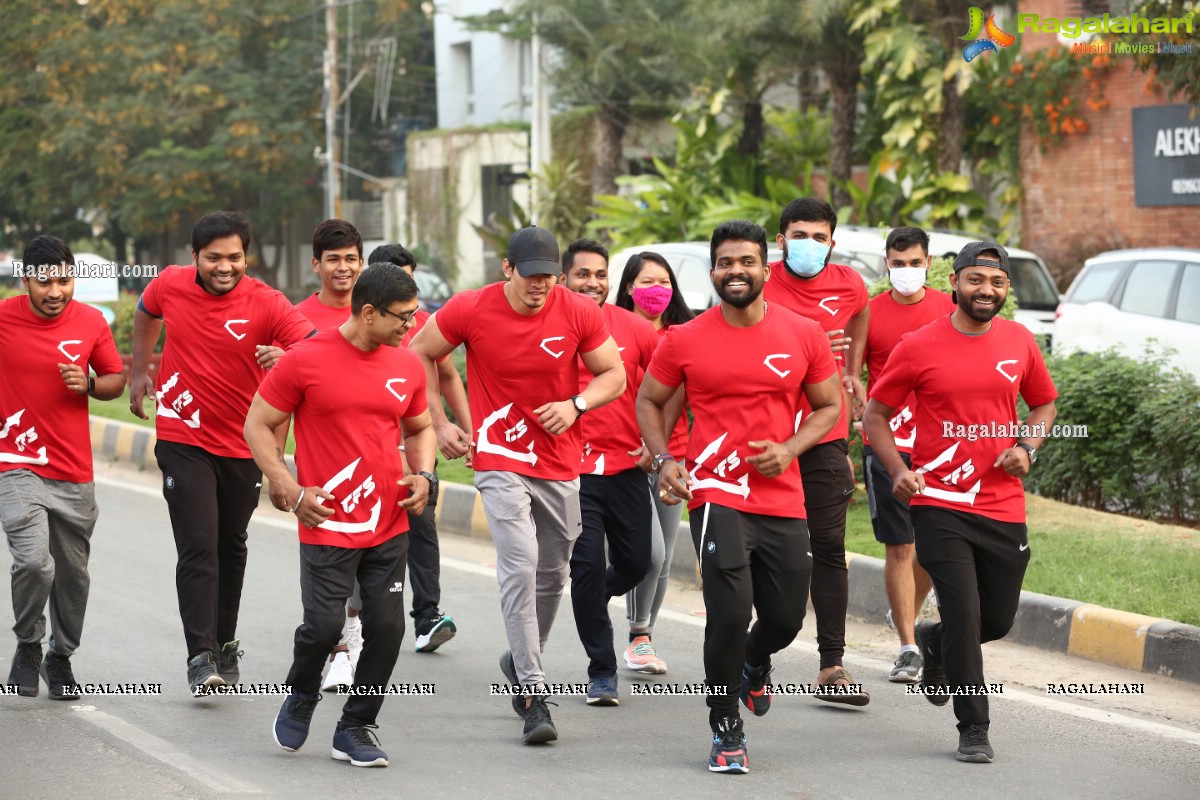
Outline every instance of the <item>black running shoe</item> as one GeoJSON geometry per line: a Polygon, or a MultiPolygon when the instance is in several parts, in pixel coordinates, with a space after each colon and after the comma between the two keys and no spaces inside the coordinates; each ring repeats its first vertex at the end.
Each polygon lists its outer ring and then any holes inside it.
{"type": "Polygon", "coordinates": [[[741,678],[740,700],[744,706],[756,716],[763,716],[770,710],[771,702],[771,695],[769,679],[773,669],[769,659],[756,670],[751,670],[750,665],[744,665],[741,678]]]}
{"type": "Polygon", "coordinates": [[[226,684],[217,671],[215,660],[211,652],[203,652],[188,661],[188,683],[194,697],[200,697],[206,695],[210,689],[226,684]]]}
{"type": "Polygon", "coordinates": [[[225,644],[217,656],[217,671],[226,684],[233,685],[238,683],[240,677],[239,660],[243,653],[239,648],[239,640],[234,640],[225,644]]]}
{"type": "Polygon", "coordinates": [[[437,612],[435,616],[427,617],[418,620],[414,628],[416,652],[424,653],[433,652],[454,637],[457,630],[455,622],[451,616],[437,612]]]}
{"type": "Polygon", "coordinates": [[[547,705],[558,705],[547,700],[541,695],[533,695],[531,703],[525,714],[525,721],[523,735],[523,744],[536,744],[552,742],[558,738],[556,728],[551,718],[547,705]]]}
{"type": "Polygon", "coordinates": [[[920,685],[922,692],[930,703],[936,706],[944,706],[949,702],[948,681],[941,660],[933,652],[932,645],[936,624],[931,621],[920,621],[915,628],[915,636],[924,663],[920,685]]]}
{"type": "MultiPolygon", "coordinates": [[[[511,651],[506,651],[500,658],[499,665],[510,687],[516,692],[520,685],[515,670],[515,664],[511,651]]],[[[513,711],[521,718],[525,718],[527,709],[525,704],[526,696],[521,694],[513,694],[512,700],[513,711]]]]}
{"type": "Polygon", "coordinates": [[[970,763],[992,763],[994,756],[994,752],[989,742],[987,729],[979,725],[971,725],[965,730],[960,732],[958,749],[956,756],[957,760],[970,763]]]}
{"type": "Polygon", "coordinates": [[[748,762],[747,741],[743,731],[743,723],[740,716],[720,717],[713,726],[712,745],[708,762],[708,770],[715,772],[742,774],[749,773],[748,762]]]}
{"type": "Polygon", "coordinates": [[[41,673],[47,684],[50,698],[57,700],[77,700],[80,696],[80,689],[73,674],[69,656],[61,656],[52,651],[46,655],[41,667],[41,673]]]}
{"type": "Polygon", "coordinates": [[[37,697],[40,691],[39,672],[42,662],[42,648],[40,643],[31,644],[19,643],[15,652],[8,679],[8,684],[17,686],[19,695],[25,697],[37,697]]]}

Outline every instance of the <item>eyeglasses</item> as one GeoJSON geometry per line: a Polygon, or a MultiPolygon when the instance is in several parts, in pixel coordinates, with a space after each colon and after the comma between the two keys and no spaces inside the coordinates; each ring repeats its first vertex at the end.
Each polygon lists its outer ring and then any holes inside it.
{"type": "Polygon", "coordinates": [[[377,309],[381,314],[392,316],[401,321],[402,324],[407,325],[415,316],[419,309],[415,309],[411,312],[407,314],[397,314],[379,306],[377,309]]]}

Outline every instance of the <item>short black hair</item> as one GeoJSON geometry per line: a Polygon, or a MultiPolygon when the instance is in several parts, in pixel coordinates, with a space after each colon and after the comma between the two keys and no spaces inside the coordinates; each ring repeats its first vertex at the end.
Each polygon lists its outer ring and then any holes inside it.
{"type": "Polygon", "coordinates": [[[929,236],[923,229],[911,226],[894,228],[888,235],[885,244],[885,257],[891,250],[902,251],[907,250],[916,245],[920,245],[925,256],[929,256],[929,236]]]}
{"type": "Polygon", "coordinates": [[[765,229],[756,223],[746,220],[732,220],[720,224],[713,232],[710,244],[710,268],[715,267],[717,247],[726,241],[748,241],[759,244],[761,253],[762,265],[767,266],[767,242],[765,229]]]}
{"type": "Polygon", "coordinates": [[[831,205],[824,201],[809,197],[804,197],[793,201],[786,206],[781,213],[779,221],[779,234],[784,235],[790,224],[797,221],[816,222],[824,221],[828,223],[831,237],[836,228],[837,217],[831,205]]]}
{"type": "Polygon", "coordinates": [[[363,307],[368,304],[380,309],[385,309],[394,302],[403,302],[417,298],[418,289],[412,277],[400,266],[387,262],[377,262],[368,269],[363,270],[354,285],[351,298],[351,310],[353,315],[359,315],[363,307]]]}
{"type": "Polygon", "coordinates": [[[68,245],[62,240],[52,235],[43,234],[35,237],[26,245],[23,255],[23,264],[26,270],[58,266],[63,264],[74,265],[75,259],[68,245]]]}
{"type": "Polygon", "coordinates": [[[193,253],[197,253],[217,239],[233,235],[239,235],[244,251],[248,251],[250,246],[251,232],[250,222],[239,212],[222,211],[205,214],[193,227],[191,235],[191,245],[193,253]]]}
{"type": "Polygon", "coordinates": [[[411,267],[415,273],[418,266],[415,258],[409,250],[398,244],[386,244],[375,248],[368,258],[368,265],[380,263],[390,263],[402,267],[411,267]]]}
{"type": "Polygon", "coordinates": [[[561,259],[563,275],[568,275],[573,267],[575,253],[588,252],[600,255],[604,260],[607,267],[609,260],[609,251],[601,244],[592,238],[578,238],[571,243],[563,253],[561,259]]]}
{"type": "Polygon", "coordinates": [[[325,251],[342,249],[351,246],[356,246],[360,260],[363,254],[363,240],[361,235],[353,225],[347,221],[337,218],[324,220],[315,227],[312,239],[313,255],[314,260],[320,261],[325,251]]]}

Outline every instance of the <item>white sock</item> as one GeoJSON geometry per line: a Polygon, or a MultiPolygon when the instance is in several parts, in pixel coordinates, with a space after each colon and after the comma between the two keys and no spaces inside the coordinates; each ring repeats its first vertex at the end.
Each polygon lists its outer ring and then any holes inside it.
{"type": "Polygon", "coordinates": [[[898,654],[902,655],[907,652],[910,652],[918,654],[920,653],[919,647],[915,644],[909,644],[905,645],[902,645],[898,654]]]}

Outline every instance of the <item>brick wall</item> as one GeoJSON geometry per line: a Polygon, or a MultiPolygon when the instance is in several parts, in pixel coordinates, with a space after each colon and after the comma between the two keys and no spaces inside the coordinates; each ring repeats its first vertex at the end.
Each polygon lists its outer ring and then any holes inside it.
{"type": "MultiPolygon", "coordinates": [[[[1069,137],[1041,152],[1030,134],[1023,131],[1021,143],[1021,175],[1024,192],[1022,207],[1022,246],[1043,256],[1064,289],[1087,257],[1106,250],[1129,246],[1177,246],[1200,247],[1200,206],[1140,207],[1135,204],[1132,138],[1132,108],[1182,101],[1145,91],[1147,75],[1133,68],[1131,56],[1111,55],[1112,65],[1102,86],[1111,106],[1095,112],[1083,105],[1086,86],[1075,97],[1089,126],[1088,133],[1069,137]]],[[[1022,0],[1019,11],[1057,17],[1078,16],[1078,4],[1060,0],[1022,0]]],[[[1061,47],[1053,34],[1025,33],[1021,48],[1027,52],[1046,47],[1061,47]]],[[[1180,56],[1195,59],[1200,70],[1200,55],[1180,56]]]]}

